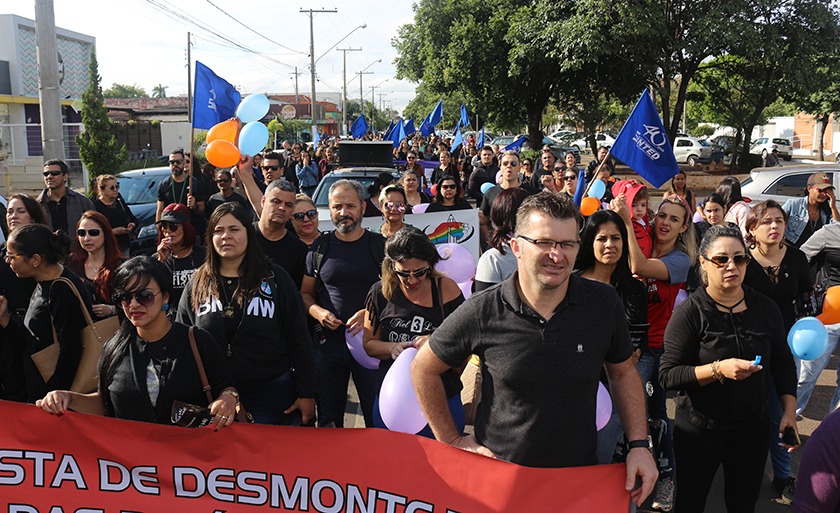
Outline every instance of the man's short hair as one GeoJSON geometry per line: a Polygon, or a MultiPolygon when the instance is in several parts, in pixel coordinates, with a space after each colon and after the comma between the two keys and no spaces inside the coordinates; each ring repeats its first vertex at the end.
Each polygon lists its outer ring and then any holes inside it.
{"type": "Polygon", "coordinates": [[[175,148],[169,152],[169,155],[175,154],[179,154],[183,157],[185,157],[185,153],[184,149],[180,148],[175,148]]]}
{"type": "Polygon", "coordinates": [[[48,166],[57,165],[60,169],[62,174],[68,174],[69,168],[66,162],[60,159],[51,159],[45,162],[44,167],[48,166]]]}
{"type": "Polygon", "coordinates": [[[482,147],[480,151],[488,151],[492,153],[494,152],[493,148],[489,145],[486,145],[482,147]]]}
{"type": "Polygon", "coordinates": [[[530,196],[524,200],[517,212],[515,233],[517,236],[524,232],[529,226],[529,219],[531,214],[535,213],[558,220],[574,219],[579,232],[583,224],[583,220],[578,208],[572,200],[565,195],[548,192],[543,192],[530,196]]]}
{"type": "Polygon", "coordinates": [[[521,163],[521,157],[519,153],[515,150],[507,150],[502,153],[500,157],[500,162],[506,156],[514,156],[519,164],[520,161],[521,163]]]}
{"type": "Polygon", "coordinates": [[[263,157],[263,160],[276,160],[280,161],[283,160],[283,159],[279,153],[273,152],[269,153],[263,157]]]}
{"type": "Polygon", "coordinates": [[[328,193],[328,197],[332,196],[335,190],[346,188],[352,189],[358,196],[360,203],[364,201],[364,191],[362,186],[359,182],[355,180],[345,179],[339,179],[330,186],[328,193]]]}
{"type": "Polygon", "coordinates": [[[264,193],[264,196],[268,196],[271,191],[275,189],[279,189],[286,192],[297,193],[294,185],[284,178],[279,178],[269,183],[264,193]]]}

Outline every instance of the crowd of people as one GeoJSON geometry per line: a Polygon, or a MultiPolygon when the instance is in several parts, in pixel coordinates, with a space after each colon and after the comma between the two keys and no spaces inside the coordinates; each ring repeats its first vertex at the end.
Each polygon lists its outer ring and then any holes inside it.
{"type": "MultiPolygon", "coordinates": [[[[393,361],[408,348],[418,349],[410,374],[428,425],[417,433],[474,452],[528,466],[557,467],[625,462],[628,492],[637,505],[650,496],[654,510],[702,513],[717,469],[723,466],[728,512],[754,512],[769,452],[779,497],[790,499],[796,489],[789,453],[799,444],[781,436],[793,430],[840,336],[840,325],[829,326],[829,350],[815,361],[795,361],[785,339],[796,319],[816,313],[821,293],[840,283],[840,219],[830,178],[820,172],[809,177],[804,197],[780,203],[743,199],[738,180],[728,176],[708,198],[697,198],[680,171],[658,205],[642,181],[619,178],[605,148],[584,171],[569,153],[559,162],[547,146],[536,161],[467,140],[457,154],[436,137],[406,141],[394,149],[394,158],[406,161],[399,176],[383,172],[366,190],[356,180],[338,179],[328,187],[331,230],[320,225],[312,191],[340,162],[340,146],[324,143],[313,155],[300,142],[244,159],[231,169],[200,168],[183,149],[169,153],[171,175],[160,183],[155,222],[159,237],[151,255],[128,255],[136,223],[112,174],[97,177],[92,200],[67,187],[67,164],[49,159],[44,168],[44,190],[36,199],[22,193],[9,196],[0,278],[0,399],[31,402],[56,415],[68,410],[148,422],[177,423],[171,412],[176,401],[202,407],[217,430],[242,418],[273,425],[344,427],[349,380],[352,375],[366,427],[387,428],[379,408],[379,390],[393,361]],[[435,269],[441,257],[428,237],[404,218],[423,203],[427,212],[478,209],[482,247],[469,300],[458,284],[435,269]],[[71,390],[82,353],[81,333],[86,324],[83,308],[95,319],[119,318],[120,326],[103,348],[96,391],[71,390]],[[480,398],[469,435],[462,391],[466,367],[478,375],[480,398]],[[600,210],[584,218],[575,199],[595,180],[606,182],[600,210]],[[614,405],[604,428],[595,430],[598,386],[608,389],[614,405]],[[362,365],[348,350],[347,337],[358,337],[375,364],[362,365]],[[60,349],[49,375],[33,361],[54,343],[60,349]],[[676,393],[676,418],[667,415],[667,392],[676,393]],[[372,229],[362,228],[363,217],[380,217],[372,229]],[[419,158],[440,163],[425,171],[419,158]]],[[[817,506],[838,498],[808,486],[796,499],[817,506]]],[[[836,432],[825,430],[822,444],[840,446],[836,432]]],[[[802,468],[837,465],[826,458],[802,468]]]]}

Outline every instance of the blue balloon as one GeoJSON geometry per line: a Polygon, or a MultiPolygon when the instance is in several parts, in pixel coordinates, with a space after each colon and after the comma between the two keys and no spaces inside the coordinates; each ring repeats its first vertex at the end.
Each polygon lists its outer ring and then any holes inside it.
{"type": "Polygon", "coordinates": [[[483,183],[480,188],[480,190],[482,194],[486,194],[490,189],[494,187],[495,184],[489,182],[483,183]]]}
{"type": "Polygon", "coordinates": [[[805,317],[798,320],[792,327],[787,338],[790,349],[795,356],[803,360],[813,360],[818,358],[824,354],[828,346],[828,334],[826,329],[822,322],[814,317],[805,317]]]}
{"type": "Polygon", "coordinates": [[[603,181],[599,179],[594,181],[589,189],[587,196],[601,200],[606,191],[606,186],[603,181]]]}
{"type": "Polygon", "coordinates": [[[267,126],[258,121],[253,121],[246,124],[241,130],[239,135],[238,144],[240,152],[244,155],[254,155],[264,149],[269,139],[269,132],[267,126]]]}
{"type": "Polygon", "coordinates": [[[248,96],[241,101],[236,111],[236,116],[244,123],[260,120],[268,113],[269,107],[269,100],[264,94],[254,94],[248,96]]]}

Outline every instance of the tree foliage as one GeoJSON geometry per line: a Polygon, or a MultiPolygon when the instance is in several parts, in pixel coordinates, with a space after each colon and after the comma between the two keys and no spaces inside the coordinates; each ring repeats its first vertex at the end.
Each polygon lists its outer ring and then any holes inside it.
{"type": "Polygon", "coordinates": [[[157,98],[165,98],[166,96],[166,89],[169,87],[163,85],[159,83],[158,85],[157,85],[153,88],[152,97],[157,98]]]}
{"type": "Polygon", "coordinates": [[[148,98],[149,96],[145,89],[136,84],[129,85],[123,84],[113,83],[111,87],[104,90],[103,94],[105,98],[148,98]]]}
{"type": "Polygon", "coordinates": [[[120,147],[114,133],[113,124],[108,116],[103,94],[95,51],[91,49],[89,65],[89,86],[82,96],[82,109],[81,116],[85,131],[76,136],[76,142],[79,147],[80,158],[90,173],[91,177],[114,172],[127,159],[127,150],[125,144],[120,147]]]}

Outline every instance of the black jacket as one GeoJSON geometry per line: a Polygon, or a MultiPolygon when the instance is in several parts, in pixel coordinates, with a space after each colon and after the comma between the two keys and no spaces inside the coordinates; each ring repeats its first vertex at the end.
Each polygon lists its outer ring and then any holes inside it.
{"type": "Polygon", "coordinates": [[[743,421],[766,418],[768,414],[768,373],[772,376],[778,395],[796,395],[797,379],[795,365],[786,341],[786,335],[779,309],[773,301],[748,287],[744,287],[747,310],[734,314],[720,311],[704,288],[700,288],[675,310],[667,326],[664,336],[664,352],[660,362],[660,381],[663,387],[679,391],[676,400],[678,409],[685,409],[691,423],[704,429],[719,431],[730,429],[743,421]],[[737,381],[727,379],[722,383],[715,381],[702,387],[697,381],[694,367],[730,358],[754,360],[759,354],[762,358],[761,363],[763,368],[746,379],[737,381]]]}
{"type": "Polygon", "coordinates": [[[185,324],[197,326],[211,333],[226,355],[234,382],[237,387],[245,383],[255,383],[271,381],[292,368],[297,397],[315,397],[315,371],[314,350],[308,331],[300,294],[286,271],[272,263],[270,273],[264,279],[260,289],[255,296],[245,301],[245,313],[237,316],[241,320],[231,340],[227,341],[224,315],[219,298],[214,298],[202,305],[197,312],[190,307],[194,280],[186,286],[178,308],[177,320],[185,324]]]}

